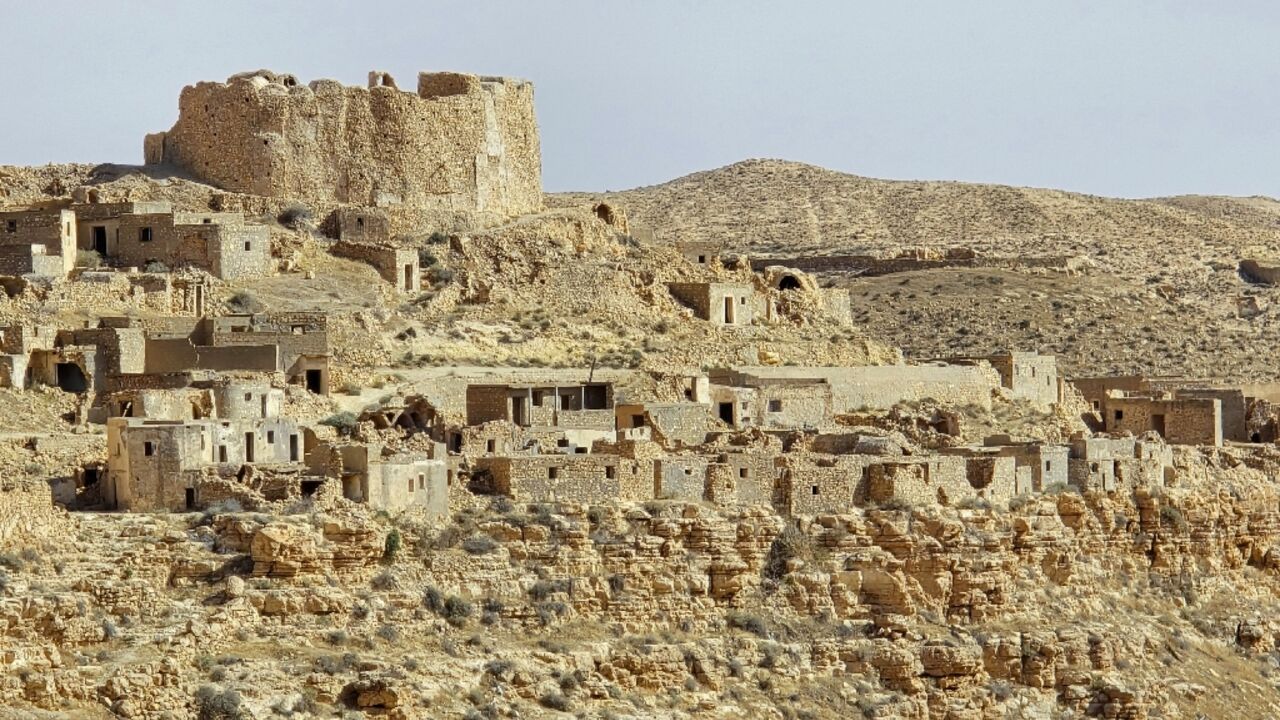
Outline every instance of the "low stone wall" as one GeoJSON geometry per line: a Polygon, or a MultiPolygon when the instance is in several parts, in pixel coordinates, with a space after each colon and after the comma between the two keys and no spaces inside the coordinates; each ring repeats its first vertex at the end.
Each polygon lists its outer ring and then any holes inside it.
{"type": "Polygon", "coordinates": [[[50,486],[45,481],[0,479],[0,550],[15,549],[35,546],[48,541],[65,538],[71,529],[71,523],[65,511],[55,507],[50,486]]]}

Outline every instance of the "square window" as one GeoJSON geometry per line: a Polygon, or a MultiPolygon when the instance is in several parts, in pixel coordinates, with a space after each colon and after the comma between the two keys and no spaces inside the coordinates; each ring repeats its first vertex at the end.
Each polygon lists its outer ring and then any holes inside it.
{"type": "Polygon", "coordinates": [[[247,241],[244,244],[244,249],[246,252],[251,251],[251,242],[247,241]]]}
{"type": "Polygon", "coordinates": [[[704,255],[699,255],[698,258],[698,263],[701,264],[705,264],[706,262],[706,256],[704,255]]]}
{"type": "Polygon", "coordinates": [[[266,438],[268,443],[275,443],[275,434],[273,430],[268,430],[266,434],[266,438]]]}
{"type": "Polygon", "coordinates": [[[245,393],[244,398],[245,401],[247,402],[252,400],[252,393],[245,393]]]}
{"type": "Polygon", "coordinates": [[[1114,410],[1114,420],[1118,421],[1122,420],[1124,416],[1123,414],[1123,410],[1114,410]]]}
{"type": "Polygon", "coordinates": [[[148,227],[140,227],[138,236],[139,242],[150,242],[152,239],[152,228],[148,227]]]}
{"type": "Polygon", "coordinates": [[[554,479],[558,478],[558,468],[552,467],[548,467],[547,474],[549,479],[554,479]]]}
{"type": "Polygon", "coordinates": [[[782,401],[779,399],[773,399],[768,401],[768,412],[782,412],[782,401]]]}
{"type": "Polygon", "coordinates": [[[17,222],[14,220],[9,220],[6,224],[6,231],[9,233],[15,233],[17,228],[17,222]]]}
{"type": "Polygon", "coordinates": [[[496,448],[496,440],[491,439],[486,442],[486,448],[487,452],[491,453],[495,452],[496,448]]]}
{"type": "Polygon", "coordinates": [[[616,467],[612,466],[606,466],[605,471],[605,475],[606,479],[616,479],[616,467]]]}
{"type": "Polygon", "coordinates": [[[144,456],[154,456],[155,447],[153,442],[148,441],[144,443],[144,456]]]}
{"type": "Polygon", "coordinates": [[[408,492],[412,494],[415,490],[415,485],[414,480],[411,476],[408,480],[408,492]]]}
{"type": "Polygon", "coordinates": [[[820,494],[819,493],[819,487],[818,485],[815,485],[811,486],[811,494],[815,496],[820,494]]]}
{"type": "Polygon", "coordinates": [[[740,478],[746,478],[749,476],[749,472],[747,468],[740,468],[738,472],[740,478]]]}

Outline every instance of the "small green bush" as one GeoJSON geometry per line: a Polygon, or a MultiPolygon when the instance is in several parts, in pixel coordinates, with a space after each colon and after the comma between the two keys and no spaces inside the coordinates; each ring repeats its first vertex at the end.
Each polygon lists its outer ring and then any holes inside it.
{"type": "Polygon", "coordinates": [[[330,416],[320,421],[319,424],[335,428],[341,434],[348,437],[354,430],[359,420],[353,412],[345,411],[330,416]]]}
{"type": "Polygon", "coordinates": [[[727,619],[729,627],[745,631],[763,638],[769,637],[769,631],[766,622],[758,616],[742,612],[731,612],[727,619]]]}
{"type": "Polygon", "coordinates": [[[253,293],[246,290],[240,290],[235,293],[226,301],[228,306],[234,310],[243,313],[257,313],[261,312],[266,308],[263,304],[253,293]]]}
{"type": "MultiPolygon", "coordinates": [[[[394,560],[402,545],[402,537],[398,528],[392,528],[390,532],[386,535],[383,560],[390,561],[394,560]]],[[[388,573],[384,573],[378,577],[390,576],[390,585],[395,586],[394,577],[388,573]]],[[[378,578],[375,578],[375,587],[377,587],[378,578]]]]}
{"type": "Polygon", "coordinates": [[[444,602],[443,608],[440,614],[448,622],[456,627],[464,625],[467,618],[471,617],[474,611],[473,605],[469,602],[457,596],[449,596],[444,602]]]}
{"type": "Polygon", "coordinates": [[[530,597],[536,601],[540,602],[545,600],[553,594],[558,593],[572,594],[574,587],[574,581],[570,578],[562,578],[550,581],[546,580],[539,580],[530,588],[529,593],[530,597]]]}
{"type": "Polygon", "coordinates": [[[1188,532],[1189,526],[1184,515],[1178,508],[1168,505],[1163,505],[1160,510],[1160,517],[1162,525],[1170,527],[1181,533],[1188,532]]]}
{"type": "Polygon", "coordinates": [[[196,694],[197,716],[199,720],[240,720],[244,715],[242,709],[242,701],[240,695],[233,690],[222,690],[210,685],[206,685],[199,688],[196,694]]]}
{"type": "Polygon", "coordinates": [[[463,540],[461,545],[463,550],[469,554],[477,556],[487,554],[493,552],[499,547],[498,543],[488,536],[484,535],[473,535],[463,540]]]}
{"type": "Polygon", "coordinates": [[[100,254],[94,250],[79,250],[76,255],[76,259],[75,263],[77,267],[92,269],[99,268],[102,263],[102,258],[100,254]]]}
{"type": "Polygon", "coordinates": [[[277,217],[278,224],[290,229],[299,229],[309,226],[313,218],[313,212],[308,206],[298,203],[287,205],[277,217]]]}

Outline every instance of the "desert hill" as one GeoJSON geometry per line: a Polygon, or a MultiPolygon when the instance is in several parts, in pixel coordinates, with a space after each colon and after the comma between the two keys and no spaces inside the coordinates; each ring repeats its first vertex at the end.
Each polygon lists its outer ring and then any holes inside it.
{"type": "Polygon", "coordinates": [[[727,251],[780,260],[817,255],[866,254],[893,255],[907,249],[969,247],[983,257],[1074,259],[1071,272],[1029,266],[1008,268],[933,268],[867,278],[840,272],[826,273],[823,282],[851,289],[859,329],[916,357],[988,352],[1003,347],[1037,348],[1058,353],[1069,371],[1084,373],[1131,372],[1272,378],[1277,375],[1267,358],[1280,348],[1274,337],[1276,290],[1247,282],[1236,272],[1240,258],[1280,256],[1280,201],[1262,197],[1186,196],[1137,200],[1108,198],[1056,190],[951,182],[878,180],[779,160],[750,160],[653,186],[602,194],[569,193],[551,198],[556,203],[602,198],[626,208],[635,226],[653,228],[657,241],[708,240],[724,242],[727,251]]]}

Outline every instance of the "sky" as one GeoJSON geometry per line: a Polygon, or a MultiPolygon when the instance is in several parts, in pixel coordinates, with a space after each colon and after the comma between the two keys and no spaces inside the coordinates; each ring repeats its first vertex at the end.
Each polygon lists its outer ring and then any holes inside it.
{"type": "Polygon", "coordinates": [[[617,190],[653,184],[757,156],[795,160],[868,177],[969,181],[1058,188],[1108,196],[1147,197],[1188,193],[1280,196],[1280,2],[969,0],[895,2],[708,0],[561,0],[366,2],[124,1],[0,0],[0,89],[0,165],[63,162],[141,163],[143,134],[172,126],[182,86],[259,68],[362,85],[369,70],[386,70],[410,88],[419,70],[450,70],[519,77],[534,81],[546,190],[617,190]]]}

